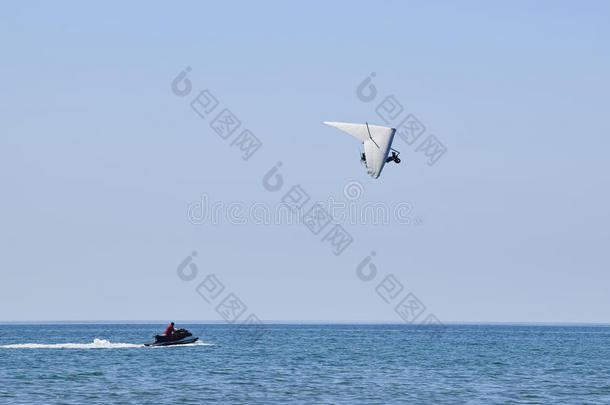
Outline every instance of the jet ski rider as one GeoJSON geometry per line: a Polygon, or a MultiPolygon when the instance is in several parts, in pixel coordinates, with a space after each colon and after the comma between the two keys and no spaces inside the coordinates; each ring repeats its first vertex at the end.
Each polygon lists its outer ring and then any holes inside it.
{"type": "Polygon", "coordinates": [[[175,331],[174,326],[174,322],[171,322],[169,326],[166,328],[165,333],[164,335],[168,337],[172,336],[175,331]]]}

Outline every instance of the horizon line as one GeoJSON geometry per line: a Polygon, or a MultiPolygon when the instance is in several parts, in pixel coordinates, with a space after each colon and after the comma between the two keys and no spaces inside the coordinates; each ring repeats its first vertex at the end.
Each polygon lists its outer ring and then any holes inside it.
{"type": "MultiPolygon", "coordinates": [[[[484,325],[545,326],[610,326],[610,322],[576,322],[520,321],[447,321],[442,323],[438,326],[447,325],[451,325],[455,326],[464,325],[484,325]]],[[[262,324],[289,325],[391,325],[420,326],[420,323],[409,323],[394,321],[383,321],[367,320],[363,321],[351,320],[261,320],[262,324]]],[[[164,324],[172,320],[0,320],[0,325],[19,324],[43,325],[46,324],[164,324]]],[[[211,324],[240,325],[240,322],[230,323],[220,320],[181,320],[179,319],[172,322],[187,324],[211,324]]]]}

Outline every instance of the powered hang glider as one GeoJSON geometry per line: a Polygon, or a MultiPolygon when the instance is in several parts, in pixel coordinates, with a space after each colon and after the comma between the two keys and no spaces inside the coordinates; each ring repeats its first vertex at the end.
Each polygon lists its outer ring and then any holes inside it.
{"type": "Polygon", "coordinates": [[[324,122],[324,124],[335,127],[347,133],[360,140],[364,146],[364,153],[361,153],[361,162],[365,164],[369,175],[374,179],[378,178],[385,164],[392,161],[398,164],[402,161],[398,158],[399,152],[391,147],[394,136],[396,130],[393,128],[381,126],[365,124],[343,123],[339,122],[324,122]],[[391,156],[388,156],[391,152],[391,156]]]}

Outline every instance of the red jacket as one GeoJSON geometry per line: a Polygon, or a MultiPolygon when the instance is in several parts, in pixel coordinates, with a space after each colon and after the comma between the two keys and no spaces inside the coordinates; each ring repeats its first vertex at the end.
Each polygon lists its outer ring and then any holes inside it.
{"type": "Polygon", "coordinates": [[[170,336],[174,331],[174,327],[170,324],[166,329],[165,334],[166,336],[170,336]]]}

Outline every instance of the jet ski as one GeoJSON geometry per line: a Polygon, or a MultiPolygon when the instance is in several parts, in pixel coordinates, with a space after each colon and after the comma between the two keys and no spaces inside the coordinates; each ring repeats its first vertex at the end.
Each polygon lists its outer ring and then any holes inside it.
{"type": "Polygon", "coordinates": [[[165,346],[185,344],[192,343],[198,340],[198,337],[194,335],[185,329],[177,329],[171,336],[161,335],[154,335],[155,341],[148,343],[143,344],[148,347],[157,346],[165,346]]]}

